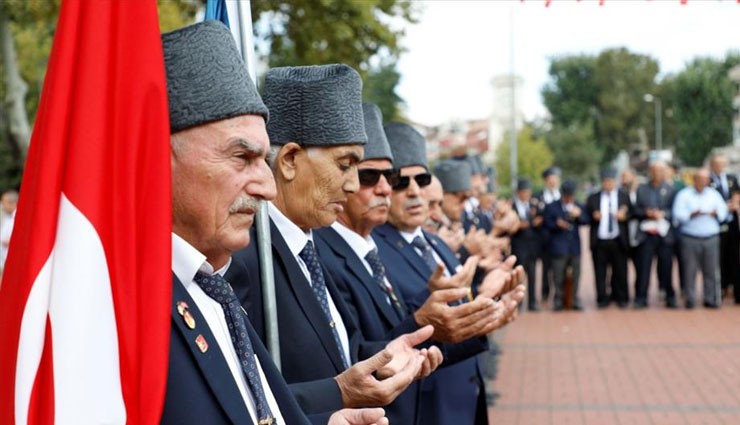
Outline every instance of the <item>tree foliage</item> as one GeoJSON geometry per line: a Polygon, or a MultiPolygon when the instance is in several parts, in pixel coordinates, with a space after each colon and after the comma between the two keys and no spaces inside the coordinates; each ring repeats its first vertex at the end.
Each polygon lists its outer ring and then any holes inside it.
{"type": "MultiPolygon", "coordinates": [[[[15,61],[21,76],[27,85],[25,100],[25,112],[29,122],[34,123],[57,22],[61,0],[13,0],[0,2],[3,14],[8,18],[17,54],[15,61]]],[[[18,187],[25,157],[24,147],[8,133],[9,119],[6,103],[0,105],[0,191],[12,187],[18,187]]],[[[158,5],[161,31],[168,31],[184,26],[192,21],[198,8],[203,6],[200,0],[157,0],[158,5]]],[[[7,94],[6,84],[0,84],[0,98],[5,99],[7,94]]],[[[7,71],[0,63],[0,72],[4,76],[7,71]]]]}
{"type": "Polygon", "coordinates": [[[686,164],[697,166],[702,163],[713,147],[729,145],[732,141],[732,126],[733,112],[732,99],[736,89],[727,74],[730,68],[740,63],[740,52],[729,53],[723,60],[708,58],[698,58],[689,63],[684,70],[665,79],[663,86],[666,102],[670,107],[673,122],[677,129],[676,151],[686,164]]]}
{"type": "Polygon", "coordinates": [[[602,146],[605,160],[612,160],[619,150],[625,150],[638,140],[638,133],[652,117],[650,106],[645,103],[644,94],[655,92],[655,80],[659,70],[658,62],[649,56],[632,53],[625,48],[604,50],[598,57],[596,68],[596,84],[599,90],[598,97],[598,115],[594,133],[602,146]]]}
{"type": "Polygon", "coordinates": [[[401,22],[416,22],[418,11],[417,3],[400,0],[264,0],[251,2],[258,51],[265,56],[270,67],[343,63],[352,67],[360,73],[364,81],[364,96],[367,101],[378,104],[386,121],[400,119],[399,107],[404,103],[395,90],[400,80],[400,75],[396,68],[396,62],[403,49],[399,43],[404,34],[401,22]]]}
{"type": "MultiPolygon", "coordinates": [[[[603,50],[598,56],[585,55],[562,56],[552,60],[549,70],[551,80],[542,90],[543,102],[550,112],[556,141],[568,134],[576,135],[579,141],[584,140],[582,136],[587,134],[592,143],[598,144],[598,149],[588,149],[588,156],[605,161],[612,160],[619,150],[627,149],[639,139],[640,134],[652,116],[650,105],[646,105],[643,99],[645,93],[655,93],[655,79],[659,69],[657,62],[649,56],[632,53],[624,48],[603,50]]],[[[568,157],[556,153],[557,162],[568,157]]],[[[551,143],[553,150],[557,152],[558,147],[551,143]]]]}
{"type": "Polygon", "coordinates": [[[396,93],[396,89],[401,77],[400,73],[397,71],[395,62],[391,62],[370,70],[365,80],[363,88],[363,96],[366,101],[376,104],[382,112],[384,121],[395,121],[401,119],[399,107],[404,103],[402,98],[396,93]]]}
{"type": "MultiPolygon", "coordinates": [[[[533,127],[526,125],[517,135],[517,159],[518,177],[528,177],[534,182],[538,182],[543,171],[553,163],[554,158],[553,154],[544,139],[536,136],[533,127]]],[[[501,142],[496,149],[496,158],[494,167],[497,171],[499,187],[503,188],[507,188],[511,186],[510,148],[510,144],[506,142],[501,142]]],[[[508,140],[507,136],[504,140],[508,140]]]]}
{"type": "Polygon", "coordinates": [[[252,2],[252,13],[257,36],[262,42],[256,44],[267,58],[270,66],[313,65],[333,63],[344,63],[356,69],[364,76],[370,69],[370,58],[382,52],[394,59],[402,50],[399,42],[404,32],[397,23],[391,25],[394,19],[416,22],[416,8],[412,2],[393,0],[264,0],[252,2]]]}
{"type": "Polygon", "coordinates": [[[553,153],[553,163],[562,168],[565,177],[572,177],[581,180],[588,180],[597,175],[603,156],[603,152],[600,145],[595,142],[592,126],[575,124],[568,127],[553,126],[546,135],[547,144],[553,153]]]}

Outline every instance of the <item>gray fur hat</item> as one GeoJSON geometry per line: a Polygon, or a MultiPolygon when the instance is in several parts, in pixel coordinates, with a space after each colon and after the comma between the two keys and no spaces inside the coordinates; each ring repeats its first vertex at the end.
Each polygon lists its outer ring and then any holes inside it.
{"type": "Polygon", "coordinates": [[[240,56],[231,32],[220,22],[211,20],[190,26],[162,35],[162,40],[167,82],[170,123],[170,132],[173,133],[210,122],[231,118],[242,115],[261,115],[267,122],[268,112],[255,87],[240,56]]]}
{"type": "Polygon", "coordinates": [[[477,175],[485,174],[484,166],[481,159],[479,155],[465,154],[465,155],[453,157],[454,160],[463,161],[467,162],[470,166],[472,174],[477,175]]]}
{"type": "Polygon", "coordinates": [[[382,113],[377,105],[370,103],[362,103],[364,119],[365,131],[367,135],[368,141],[364,149],[364,155],[363,160],[380,159],[387,159],[393,162],[393,156],[386,136],[382,124],[382,113]]]}
{"type": "Polygon", "coordinates": [[[341,64],[332,65],[288,67],[273,68],[266,73],[263,94],[264,100],[271,113],[271,119],[267,126],[271,145],[282,145],[294,142],[302,146],[330,146],[354,144],[366,144],[367,138],[364,127],[362,104],[362,82],[358,73],[349,66],[341,64]]]}
{"type": "Polygon", "coordinates": [[[434,169],[434,174],[441,182],[444,192],[464,192],[471,189],[471,183],[472,171],[470,165],[467,161],[443,160],[436,165],[434,169]]]}
{"type": "Polygon", "coordinates": [[[399,122],[392,122],[385,125],[384,130],[390,146],[394,159],[394,168],[399,169],[410,166],[418,165],[428,169],[427,165],[426,150],[426,141],[423,135],[411,126],[407,124],[399,122]]]}

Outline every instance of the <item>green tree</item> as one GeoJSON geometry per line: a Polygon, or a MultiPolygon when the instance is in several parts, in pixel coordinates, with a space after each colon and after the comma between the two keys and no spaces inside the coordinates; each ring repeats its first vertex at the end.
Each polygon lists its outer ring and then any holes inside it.
{"type": "MultiPolygon", "coordinates": [[[[0,43],[2,43],[0,70],[2,75],[0,87],[0,98],[7,100],[0,105],[0,191],[19,185],[32,125],[35,118],[57,21],[61,0],[17,0],[0,2],[0,43]]],[[[192,21],[198,8],[202,7],[200,0],[158,0],[161,31],[167,31],[183,26],[192,21]]]]}
{"type": "MultiPolygon", "coordinates": [[[[586,150],[587,156],[605,162],[612,160],[619,151],[629,149],[632,144],[640,140],[640,135],[652,121],[652,106],[644,102],[643,98],[646,93],[657,94],[655,79],[659,69],[656,61],[649,56],[632,53],[624,48],[603,50],[598,56],[582,55],[563,56],[553,59],[549,67],[550,81],[542,91],[543,101],[551,115],[552,131],[560,133],[555,135],[555,141],[568,134],[577,135],[579,141],[596,145],[586,150]]],[[[551,143],[548,136],[548,142],[556,153],[556,161],[568,160],[568,155],[557,153],[559,148],[551,143]]]]}
{"type": "Polygon", "coordinates": [[[385,120],[400,120],[399,109],[403,102],[395,90],[401,76],[396,68],[396,61],[403,50],[399,42],[404,34],[401,22],[416,22],[419,8],[417,3],[399,0],[261,0],[252,2],[252,14],[259,53],[266,57],[270,67],[343,63],[355,68],[362,76],[365,84],[364,93],[365,99],[380,106],[385,120]]]}
{"type": "Polygon", "coordinates": [[[598,88],[598,116],[594,133],[604,152],[603,160],[607,161],[612,160],[618,151],[628,149],[631,144],[639,140],[638,132],[645,127],[653,116],[650,105],[644,102],[644,94],[655,93],[655,82],[659,69],[657,61],[649,56],[632,53],[624,48],[605,50],[599,55],[596,66],[596,81],[598,88]]]}
{"type": "Polygon", "coordinates": [[[370,70],[364,82],[363,89],[363,96],[366,101],[376,104],[380,108],[385,122],[400,120],[400,106],[404,103],[402,98],[396,92],[396,88],[400,80],[401,75],[396,68],[396,61],[378,66],[370,70]]]}
{"type": "Polygon", "coordinates": [[[551,121],[553,125],[566,126],[573,124],[585,125],[591,123],[598,108],[598,89],[596,77],[597,58],[589,55],[576,55],[574,56],[564,56],[553,59],[548,70],[551,79],[542,90],[543,103],[551,113],[551,121]]]}
{"type": "Polygon", "coordinates": [[[678,139],[675,144],[678,156],[688,165],[698,166],[702,163],[713,147],[729,145],[732,141],[733,97],[736,89],[727,76],[729,69],[740,63],[740,52],[729,52],[723,60],[708,58],[698,58],[689,63],[685,69],[677,74],[667,77],[664,82],[664,108],[670,108],[673,116],[671,120],[678,130],[678,139]]]}
{"type": "MultiPolygon", "coordinates": [[[[531,125],[525,125],[523,129],[517,134],[517,160],[518,176],[530,178],[534,182],[539,181],[542,172],[553,163],[554,158],[553,154],[544,139],[540,137],[536,137],[534,129],[531,125]]],[[[503,189],[511,187],[510,144],[506,141],[509,139],[506,135],[504,142],[500,143],[496,149],[496,158],[494,166],[497,172],[499,187],[503,189]]]]}
{"type": "MultiPolygon", "coordinates": [[[[599,145],[594,142],[593,127],[588,125],[573,125],[568,127],[554,126],[547,134],[547,143],[553,154],[553,163],[562,168],[565,177],[573,177],[583,180],[590,179],[597,175],[603,157],[603,153],[599,145]]],[[[544,165],[549,166],[550,162],[544,165]]]]}
{"type": "Polygon", "coordinates": [[[356,69],[364,76],[370,68],[370,57],[383,52],[394,59],[402,50],[399,43],[404,31],[397,25],[391,25],[391,20],[399,19],[411,22],[416,22],[416,6],[411,2],[391,0],[263,0],[252,2],[252,14],[258,39],[263,42],[256,43],[267,57],[270,66],[313,65],[332,63],[344,63],[356,69]]]}

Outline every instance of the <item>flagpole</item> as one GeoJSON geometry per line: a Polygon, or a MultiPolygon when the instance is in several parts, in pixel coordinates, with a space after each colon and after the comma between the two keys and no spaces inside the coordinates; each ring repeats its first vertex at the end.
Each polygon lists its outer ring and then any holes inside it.
{"type": "MultiPolygon", "coordinates": [[[[256,229],[260,268],[260,277],[262,289],[262,299],[265,321],[266,345],[279,371],[281,367],[278,324],[271,245],[270,224],[266,201],[263,201],[256,217],[256,229]]],[[[227,2],[227,6],[236,5],[238,21],[233,24],[239,28],[238,43],[249,74],[257,87],[258,84],[256,73],[256,56],[254,50],[254,43],[251,12],[251,0],[241,1],[231,0],[227,2]]]]}

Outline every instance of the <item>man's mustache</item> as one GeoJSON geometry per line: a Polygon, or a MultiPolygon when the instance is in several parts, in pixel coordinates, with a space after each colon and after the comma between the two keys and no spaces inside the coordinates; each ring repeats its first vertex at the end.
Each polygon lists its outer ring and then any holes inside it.
{"type": "Polygon", "coordinates": [[[260,201],[257,199],[248,195],[240,195],[232,204],[229,209],[229,213],[233,214],[236,213],[248,213],[252,212],[255,213],[259,211],[260,205],[260,201]]]}

